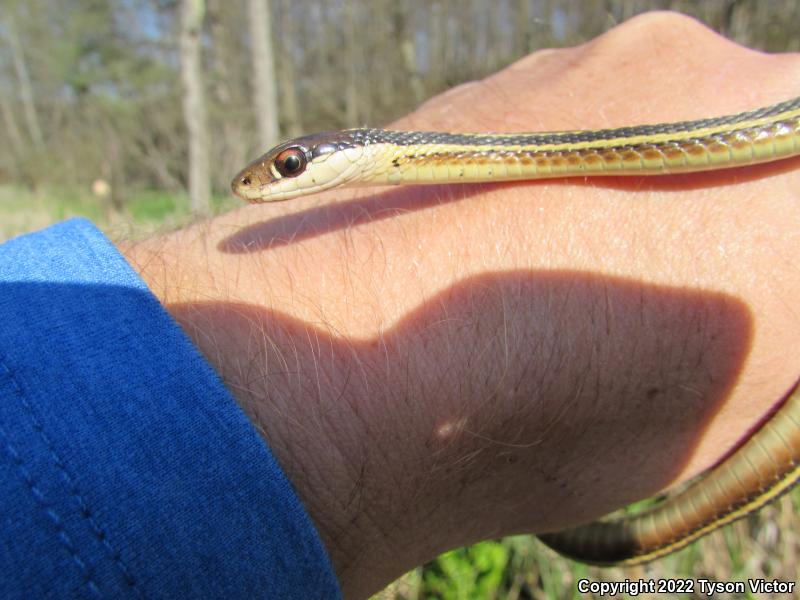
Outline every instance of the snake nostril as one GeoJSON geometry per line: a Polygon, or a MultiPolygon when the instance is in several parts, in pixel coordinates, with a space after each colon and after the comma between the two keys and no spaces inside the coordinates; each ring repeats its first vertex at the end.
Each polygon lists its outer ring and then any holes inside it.
{"type": "Polygon", "coordinates": [[[247,176],[243,177],[242,177],[240,181],[242,185],[249,186],[252,182],[251,178],[247,176]]]}

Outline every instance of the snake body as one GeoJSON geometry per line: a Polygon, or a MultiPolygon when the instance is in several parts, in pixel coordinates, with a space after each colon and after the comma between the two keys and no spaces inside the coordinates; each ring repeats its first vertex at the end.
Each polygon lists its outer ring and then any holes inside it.
{"type": "Polygon", "coordinates": [[[249,202],[280,201],[346,185],[362,185],[509,181],[560,177],[626,175],[651,175],[712,170],[771,161],[800,153],[800,101],[799,97],[776,105],[733,115],[701,120],[597,130],[532,133],[491,134],[393,131],[378,129],[357,129],[320,133],[285,142],[252,162],[235,177],[232,183],[233,192],[249,202]]]}
{"type": "MultiPolygon", "coordinates": [[[[737,114],[700,120],[596,130],[505,134],[389,131],[380,129],[354,129],[310,135],[280,144],[244,168],[232,181],[233,192],[251,203],[284,200],[340,186],[357,185],[506,181],[561,177],[653,175],[715,170],[777,160],[800,154],[800,97],[777,104],[737,114]]],[[[602,565],[637,564],[663,556],[722,526],[751,513],[789,489],[800,479],[800,385],[792,391],[783,406],[733,454],[678,494],[642,514],[609,521],[600,521],[540,536],[545,543],[561,553],[581,561],[602,565]]]]}

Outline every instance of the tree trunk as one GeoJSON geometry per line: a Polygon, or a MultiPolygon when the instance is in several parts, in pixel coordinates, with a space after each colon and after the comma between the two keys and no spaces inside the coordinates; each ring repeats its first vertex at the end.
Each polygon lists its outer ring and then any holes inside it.
{"type": "Polygon", "coordinates": [[[252,126],[245,129],[243,116],[250,112],[252,94],[247,90],[250,79],[250,61],[238,32],[246,20],[243,6],[234,5],[226,0],[207,0],[207,19],[210,29],[210,52],[213,83],[211,87],[213,101],[209,103],[211,131],[221,130],[221,136],[215,136],[215,141],[211,149],[213,162],[216,166],[211,180],[218,185],[226,185],[232,175],[247,161],[253,140],[250,133],[252,126]]]}
{"type": "Polygon", "coordinates": [[[356,10],[353,0],[345,0],[344,7],[344,17],[345,21],[344,28],[346,35],[345,41],[346,73],[345,102],[345,120],[348,127],[356,127],[360,125],[360,95],[359,84],[360,66],[358,45],[361,39],[358,32],[356,10]]]}
{"type": "Polygon", "coordinates": [[[272,37],[271,13],[269,0],[248,0],[249,18],[256,112],[256,118],[258,129],[260,147],[265,151],[277,143],[279,135],[278,129],[277,98],[272,37]]]}
{"type": "Polygon", "coordinates": [[[393,10],[393,26],[396,43],[399,48],[402,61],[405,82],[410,92],[412,103],[415,107],[425,99],[424,85],[419,70],[413,27],[411,23],[411,8],[401,3],[395,3],[393,10]]]}
{"type": "Polygon", "coordinates": [[[35,146],[39,149],[43,144],[43,137],[34,102],[32,86],[22,48],[16,33],[16,25],[13,19],[9,18],[6,31],[12,56],[13,63],[19,86],[20,98],[23,105],[23,112],[30,137],[35,146]]]}
{"type": "Polygon", "coordinates": [[[13,155],[18,160],[25,154],[23,138],[15,119],[13,111],[4,94],[0,94],[0,111],[2,114],[4,124],[8,134],[13,155]]]}
{"type": "Polygon", "coordinates": [[[516,59],[529,53],[531,49],[530,7],[529,0],[517,0],[513,20],[513,53],[516,59]]]}
{"type": "MultiPolygon", "coordinates": [[[[275,63],[280,92],[279,106],[284,135],[290,138],[299,137],[304,130],[300,98],[298,94],[297,85],[302,78],[301,62],[291,51],[281,56],[281,60],[275,63]]],[[[294,18],[292,14],[280,9],[280,3],[277,14],[276,29],[278,36],[278,47],[289,47],[308,32],[308,28],[302,29],[300,19],[294,18]]]]}
{"type": "Polygon", "coordinates": [[[205,9],[204,0],[182,0],[180,44],[181,60],[181,74],[183,86],[183,103],[184,117],[188,134],[189,156],[189,189],[191,210],[196,213],[207,214],[210,210],[210,191],[208,133],[201,67],[201,38],[202,26],[205,9]]]}

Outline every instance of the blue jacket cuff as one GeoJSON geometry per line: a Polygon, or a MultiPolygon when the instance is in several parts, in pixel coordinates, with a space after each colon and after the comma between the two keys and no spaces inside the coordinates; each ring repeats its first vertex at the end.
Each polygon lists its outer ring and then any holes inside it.
{"type": "Polygon", "coordinates": [[[204,359],[112,244],[86,220],[72,220],[0,245],[0,503],[3,527],[0,537],[0,598],[339,598],[339,591],[328,557],[305,510],[265,444],[204,359]]]}

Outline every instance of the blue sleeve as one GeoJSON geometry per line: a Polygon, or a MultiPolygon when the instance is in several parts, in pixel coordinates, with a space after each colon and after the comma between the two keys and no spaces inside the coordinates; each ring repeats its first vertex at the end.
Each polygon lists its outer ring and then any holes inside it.
{"type": "Polygon", "coordinates": [[[208,364],[114,247],[88,221],[74,220],[0,244],[0,598],[218,598],[333,599],[341,597],[328,557],[309,518],[269,450],[208,364]]]}

